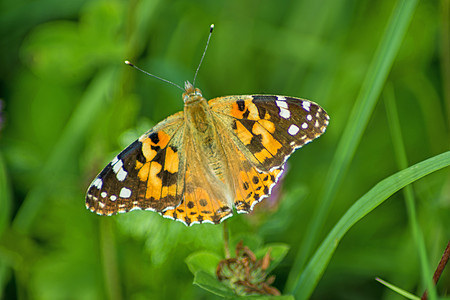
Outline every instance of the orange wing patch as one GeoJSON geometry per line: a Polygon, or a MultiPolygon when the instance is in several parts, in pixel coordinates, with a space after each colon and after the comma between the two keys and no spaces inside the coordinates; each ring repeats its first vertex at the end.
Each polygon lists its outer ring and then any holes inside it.
{"type": "Polygon", "coordinates": [[[237,179],[239,183],[239,188],[236,193],[236,197],[234,202],[238,213],[248,213],[253,210],[256,203],[269,196],[273,187],[276,183],[280,174],[283,172],[283,166],[278,169],[267,172],[260,172],[255,168],[240,171],[237,179]]]}
{"type": "MultiPolygon", "coordinates": [[[[262,119],[260,118],[258,109],[254,104],[251,97],[247,98],[249,99],[234,101],[231,104],[231,108],[230,115],[231,115],[239,119],[258,120],[262,119]]],[[[211,106],[214,102],[210,101],[209,103],[211,106]]]]}
{"type": "Polygon", "coordinates": [[[182,189],[177,187],[180,183],[179,178],[180,159],[177,147],[171,141],[172,136],[163,131],[159,131],[144,135],[138,139],[142,144],[142,154],[144,158],[144,162],[136,161],[135,168],[137,171],[137,176],[142,186],[135,206],[139,208],[161,211],[168,207],[172,208],[177,206],[180,202],[180,198],[177,195],[177,191],[182,189]]]}
{"type": "Polygon", "coordinates": [[[188,186],[182,197],[182,203],[175,208],[167,210],[161,213],[164,217],[180,221],[188,225],[203,223],[210,223],[217,224],[232,215],[232,208],[230,207],[209,189],[207,189],[198,186],[190,188],[189,185],[194,180],[189,169],[186,172],[185,182],[188,186]]]}
{"type": "Polygon", "coordinates": [[[164,217],[182,221],[184,223],[189,226],[190,225],[200,223],[207,223],[218,224],[228,216],[232,216],[232,209],[224,204],[221,208],[219,199],[211,199],[206,190],[198,188],[191,193],[187,193],[184,195],[182,203],[174,209],[167,210],[162,213],[164,217]]]}

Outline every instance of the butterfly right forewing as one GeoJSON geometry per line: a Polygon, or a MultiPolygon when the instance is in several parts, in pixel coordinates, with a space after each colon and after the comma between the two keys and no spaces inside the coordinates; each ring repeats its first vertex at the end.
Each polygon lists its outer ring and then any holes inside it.
{"type": "Polygon", "coordinates": [[[86,198],[86,208],[101,215],[110,215],[123,212],[127,212],[136,209],[148,210],[160,212],[175,207],[180,204],[184,186],[184,172],[180,172],[184,167],[185,162],[183,141],[184,135],[184,120],[182,112],[172,116],[161,122],[134,142],[112,160],[94,180],[88,190],[86,198]]]}
{"type": "Polygon", "coordinates": [[[230,129],[234,143],[259,170],[266,171],[279,167],[284,164],[292,152],[321,135],[327,127],[329,118],[326,112],[316,103],[303,99],[283,96],[261,95],[251,95],[247,96],[232,96],[216,98],[209,101],[213,112],[215,112],[223,127],[230,129]]]}

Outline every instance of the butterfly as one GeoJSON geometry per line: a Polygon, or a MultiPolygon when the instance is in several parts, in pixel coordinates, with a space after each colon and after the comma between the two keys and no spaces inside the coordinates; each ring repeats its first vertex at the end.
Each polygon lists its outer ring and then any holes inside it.
{"type": "MultiPolygon", "coordinates": [[[[284,96],[268,95],[244,95],[220,97],[207,101],[198,88],[186,80],[183,92],[184,110],[166,118],[140,137],[114,158],[100,173],[89,186],[86,197],[86,208],[100,215],[112,215],[138,209],[158,212],[164,217],[180,221],[187,225],[206,223],[218,224],[233,215],[233,209],[240,213],[250,213],[256,204],[268,196],[283,172],[286,161],[294,151],[324,133],[329,121],[329,116],[318,104],[304,99],[284,96]]],[[[194,82],[209,43],[214,25],[211,25],[206,47],[194,77],[194,82]]],[[[131,66],[153,77],[177,86],[173,83],[146,72],[126,61],[131,66]]]]}
{"type": "Polygon", "coordinates": [[[219,223],[233,214],[233,206],[238,213],[249,213],[257,203],[268,196],[282,173],[287,159],[297,149],[323,134],[329,122],[329,116],[318,104],[304,99],[273,95],[244,95],[220,97],[207,101],[202,95],[200,90],[187,81],[183,92],[184,110],[166,118],[140,137],[114,158],[93,181],[88,190],[86,198],[86,208],[100,215],[112,215],[138,209],[158,212],[165,217],[180,221],[187,225],[203,223],[219,223]]]}

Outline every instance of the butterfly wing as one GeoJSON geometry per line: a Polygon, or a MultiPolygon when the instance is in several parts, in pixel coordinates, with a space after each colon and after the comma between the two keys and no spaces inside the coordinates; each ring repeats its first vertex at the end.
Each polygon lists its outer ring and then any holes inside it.
{"type": "MultiPolygon", "coordinates": [[[[316,103],[303,99],[282,96],[262,95],[252,95],[250,96],[232,96],[216,98],[209,101],[212,112],[216,115],[216,119],[222,128],[229,128],[231,142],[236,148],[236,153],[240,153],[238,161],[231,159],[233,172],[239,175],[234,178],[234,184],[236,192],[235,203],[238,212],[248,212],[252,210],[255,204],[268,195],[283,171],[283,167],[286,161],[293,152],[307,143],[320,136],[325,130],[329,121],[327,113],[316,103]]],[[[228,153],[234,153],[231,148],[228,153]]]]}
{"type": "Polygon", "coordinates": [[[136,209],[140,209],[161,212],[179,205],[184,187],[184,173],[179,171],[185,168],[184,150],[183,146],[184,126],[183,112],[180,112],[165,119],[130,145],[112,160],[93,181],[88,189],[86,200],[86,208],[101,215],[111,215],[122,212],[126,212],[136,209]]]}
{"type": "Polygon", "coordinates": [[[327,113],[316,103],[303,99],[282,96],[262,95],[253,95],[251,96],[232,96],[216,98],[209,101],[211,108],[224,127],[232,129],[232,141],[259,170],[266,171],[277,168],[283,165],[292,152],[321,135],[325,130],[329,121],[327,113]]]}
{"type": "Polygon", "coordinates": [[[187,225],[202,223],[218,223],[232,215],[231,204],[233,200],[227,186],[214,175],[209,167],[204,166],[199,150],[193,143],[192,133],[184,125],[184,118],[181,112],[164,120],[129,146],[111,161],[90,185],[86,198],[86,208],[101,215],[112,215],[118,213],[122,213],[137,209],[156,211],[165,217],[180,221],[187,225]]]}
{"type": "MultiPolygon", "coordinates": [[[[277,182],[284,169],[284,164],[269,171],[262,171],[253,165],[249,159],[245,156],[243,152],[235,150],[230,150],[228,155],[230,168],[234,174],[233,181],[234,201],[234,205],[238,213],[248,213],[253,210],[254,205],[270,195],[272,189],[277,182]]],[[[230,147],[234,146],[230,140],[230,147]]]]}

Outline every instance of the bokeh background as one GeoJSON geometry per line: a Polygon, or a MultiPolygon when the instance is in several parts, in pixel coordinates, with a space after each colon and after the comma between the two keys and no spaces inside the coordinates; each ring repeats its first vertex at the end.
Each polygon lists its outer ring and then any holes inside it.
{"type": "MultiPolygon", "coordinates": [[[[329,128],[322,137],[295,153],[289,161],[288,171],[275,197],[257,206],[254,214],[235,216],[228,221],[231,238],[252,237],[264,241],[286,243],[291,247],[288,255],[274,271],[276,287],[282,291],[294,260],[325,184],[325,177],[369,67],[397,1],[305,0],[298,1],[242,0],[221,1],[93,0],[54,1],[4,0],[0,3],[0,289],[3,299],[215,299],[213,295],[192,284],[193,277],[184,261],[188,255],[198,250],[214,251],[223,257],[222,225],[198,225],[190,228],[150,212],[135,212],[113,217],[99,217],[84,208],[85,191],[92,179],[118,152],[159,121],[183,108],[181,92],[172,86],[146,76],[122,63],[127,59],[148,71],[179,84],[192,79],[204,48],[210,23],[217,25],[196,83],[207,99],[227,95],[261,93],[287,95],[311,99],[325,108],[331,117],[329,128]]],[[[316,246],[352,204],[378,182],[399,170],[395,155],[384,101],[387,96],[395,99],[408,161],[411,165],[449,149],[450,66],[449,31],[450,0],[419,2],[379,99],[350,164],[328,210],[327,218],[316,238],[316,246]]],[[[400,299],[397,295],[374,280],[378,276],[418,295],[423,293],[420,265],[402,193],[397,193],[354,226],[339,246],[313,295],[312,299],[400,299]]],[[[434,269],[450,236],[450,200],[448,167],[413,184],[418,222],[423,233],[430,266],[434,269]]],[[[438,294],[449,294],[450,277],[447,269],[438,286],[438,294]]]]}

